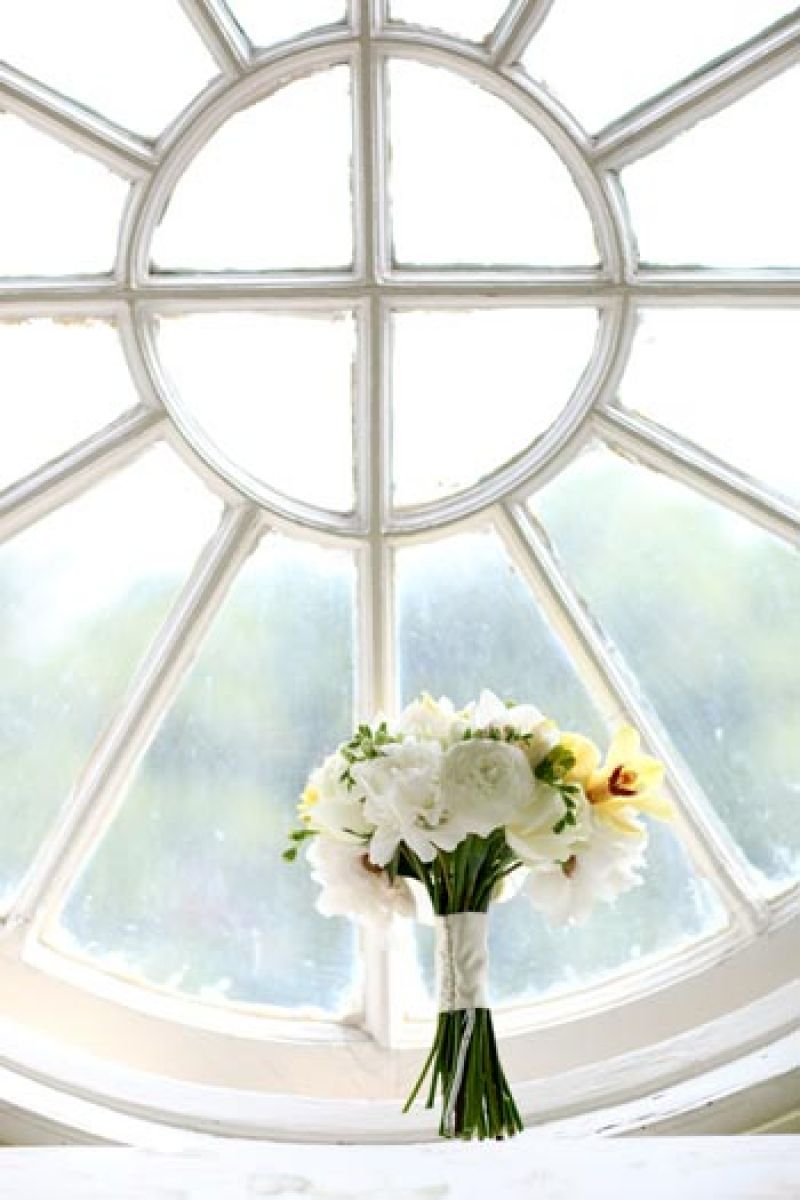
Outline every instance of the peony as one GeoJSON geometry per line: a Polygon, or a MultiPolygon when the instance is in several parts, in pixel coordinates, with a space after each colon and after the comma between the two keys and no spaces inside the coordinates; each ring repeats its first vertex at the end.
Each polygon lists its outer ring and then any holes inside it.
{"type": "Polygon", "coordinates": [[[408,740],[401,743],[392,743],[383,747],[379,756],[353,765],[351,770],[359,792],[364,798],[364,816],[373,828],[368,857],[375,865],[384,866],[390,862],[402,841],[424,862],[429,862],[435,857],[436,847],[430,836],[430,830],[440,820],[439,773],[442,757],[441,748],[437,742],[419,742],[408,740]]]}
{"type": "Polygon", "coordinates": [[[532,864],[526,884],[530,902],[555,924],[579,924],[585,921],[598,901],[609,902],[642,882],[640,872],[645,864],[646,832],[620,834],[612,829],[590,809],[588,821],[588,838],[566,862],[532,864]]]}
{"type": "Polygon", "coordinates": [[[322,888],[317,900],[318,911],[326,916],[341,915],[385,925],[393,915],[413,917],[415,912],[414,898],[405,880],[398,879],[391,883],[385,871],[370,864],[365,846],[324,837],[313,838],[308,854],[312,877],[322,888]]]}
{"type": "Polygon", "coordinates": [[[472,738],[450,748],[443,757],[441,773],[443,824],[449,827],[455,839],[453,846],[470,832],[486,837],[495,829],[507,824],[529,801],[533,792],[534,781],[527,758],[518,747],[492,739],[472,738]]]}
{"type": "Polygon", "coordinates": [[[564,799],[558,790],[536,779],[530,798],[518,811],[506,826],[506,839],[509,846],[526,865],[564,861],[573,854],[575,846],[586,838],[590,819],[588,803],[582,793],[576,793],[574,798],[576,825],[566,824],[560,833],[553,832],[565,814],[564,799]]]}

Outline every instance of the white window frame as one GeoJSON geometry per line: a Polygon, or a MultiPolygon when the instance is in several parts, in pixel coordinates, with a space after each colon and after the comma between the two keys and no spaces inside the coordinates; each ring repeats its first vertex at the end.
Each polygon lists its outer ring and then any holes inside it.
{"type": "Polygon", "coordinates": [[[28,1080],[46,1077],[65,1093],[159,1120],[232,1133],[285,1134],[287,1108],[272,1093],[290,1092],[295,1134],[310,1137],[422,1137],[433,1127],[425,1114],[401,1118],[397,1103],[428,1032],[403,1013],[403,946],[363,934],[367,994],[358,1022],[342,1025],[195,1001],[120,980],[50,950],[45,939],[71,881],[113,819],[130,777],[184,677],[201,639],[248,555],[269,528],[355,550],[360,582],[359,708],[365,715],[394,701],[392,556],[397,548],[472,527],[492,527],[577,663],[602,712],[631,719],[667,767],[688,851],[702,874],[712,879],[729,915],[726,930],[566,997],[503,1009],[498,1021],[526,1117],[540,1118],[571,1105],[607,1103],[733,1055],[790,1028],[800,930],[800,886],[769,899],[616,652],[587,615],[526,506],[526,500],[596,437],[734,510],[792,545],[798,545],[800,509],[788,499],[671,432],[614,405],[640,306],[800,307],[800,270],[641,269],[618,171],[699,120],[727,106],[800,60],[800,9],[591,136],[517,64],[552,0],[516,1],[482,45],[388,20],[382,0],[351,0],[348,21],[265,50],[255,50],[221,0],[180,0],[220,68],[219,75],[154,142],[133,135],[8,66],[0,66],[0,105],[76,150],[91,154],[132,185],[112,276],[0,281],[0,320],[44,316],[113,318],[141,400],[135,409],[0,493],[0,540],[11,536],[164,440],[223,498],[225,513],[84,771],[71,802],[57,819],[0,930],[5,1020],[0,1028],[0,1060],[28,1080]],[[391,56],[448,68],[495,95],[538,129],[567,164],[593,220],[602,265],[597,270],[393,269],[387,221],[383,62],[391,56]],[[354,311],[359,332],[355,512],[339,515],[249,485],[205,451],[162,376],[154,346],[153,313],[215,310],[354,311]],[[355,260],[352,271],[156,277],[149,272],[149,244],[167,198],[185,166],[225,119],[286,82],[339,63],[349,64],[353,81],[355,260]],[[390,428],[388,313],[406,309],[510,306],[590,306],[601,314],[594,356],[564,411],[540,440],[517,459],[459,494],[410,510],[392,513],[389,494],[390,428]],[[692,1041],[693,1052],[664,1062],[648,1049],[692,1041]]]}

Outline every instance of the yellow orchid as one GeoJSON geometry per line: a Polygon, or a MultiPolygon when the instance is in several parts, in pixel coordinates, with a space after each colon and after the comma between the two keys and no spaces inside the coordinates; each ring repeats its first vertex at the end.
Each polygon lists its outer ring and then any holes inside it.
{"type": "Polygon", "coordinates": [[[613,737],[604,765],[600,766],[601,754],[592,741],[578,734],[564,733],[560,741],[574,756],[576,761],[565,777],[566,782],[580,783],[596,814],[619,832],[628,835],[640,835],[641,829],[632,817],[632,813],[643,812],[662,820],[673,820],[676,813],[671,802],[659,792],[664,776],[664,768],[660,762],[641,753],[639,733],[630,726],[623,726],[613,737]]]}

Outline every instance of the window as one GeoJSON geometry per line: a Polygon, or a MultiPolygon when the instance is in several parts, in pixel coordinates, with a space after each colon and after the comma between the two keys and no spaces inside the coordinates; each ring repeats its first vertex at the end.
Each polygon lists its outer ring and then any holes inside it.
{"type": "MultiPolygon", "coordinates": [[[[315,914],[308,873],[280,864],[282,840],[307,769],[363,715],[401,703],[423,687],[464,702],[482,686],[537,701],[561,723],[597,736],[626,715],[668,765],[681,834],[654,832],[647,883],[583,928],[549,931],[520,899],[493,914],[492,989],[520,1081],[576,1071],[710,1022],[790,981],[800,891],[800,699],[796,353],[800,287],[793,208],[797,167],[785,150],[795,104],[800,17],[783,4],[716,4],[697,59],[687,59],[683,6],[664,11],[665,37],[636,51],[649,66],[622,86],[604,64],[635,31],[636,4],[578,2],[303,2],[265,7],[243,0],[120,5],[126,33],[145,54],[111,73],[105,57],[118,34],[99,0],[35,0],[0,17],[10,64],[0,70],[0,146],[7,182],[1,198],[0,315],[6,430],[0,449],[0,746],[0,887],[8,1016],[39,1036],[64,1035],[51,1014],[67,1015],[74,1047],[175,1083],[150,1109],[199,1124],[205,1085],[259,1093],[248,1116],[219,1117],[234,1130],[280,1128],[269,1095],[379,1101],[375,1127],[388,1136],[432,1006],[430,931],[399,927],[388,942],[315,914]],[[571,52],[591,11],[598,48],[584,64],[571,52]],[[565,1020],[584,1022],[587,1037],[570,1037],[565,1020]]],[[[340,1132],[344,1108],[297,1118],[311,1129],[340,1132]]]]}

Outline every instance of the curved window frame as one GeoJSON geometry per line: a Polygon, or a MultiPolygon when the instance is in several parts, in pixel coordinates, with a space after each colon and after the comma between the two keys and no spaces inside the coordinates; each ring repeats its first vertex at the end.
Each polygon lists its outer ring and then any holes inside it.
{"type": "MultiPolygon", "coordinates": [[[[734,1054],[788,1028],[784,1002],[800,940],[800,884],[770,899],[729,834],[724,830],[627,670],[587,615],[526,506],[526,501],[594,438],[714,499],[796,546],[800,532],[800,510],[785,498],[674,434],[612,403],[631,345],[638,306],[800,307],[800,269],[747,271],[640,267],[618,171],[799,61],[800,14],[792,14],[591,137],[518,63],[550,7],[548,0],[513,2],[483,45],[388,20],[381,0],[351,0],[348,21],[257,51],[220,0],[185,0],[184,9],[219,64],[219,75],[152,144],[6,66],[0,74],[1,105],[66,144],[93,156],[132,184],[112,276],[0,281],[0,319],[100,317],[115,322],[141,402],[117,421],[0,493],[0,539],[10,537],[163,439],[223,498],[225,514],[84,771],[72,802],[60,815],[2,925],[0,952],[8,1028],[69,1043],[77,1057],[63,1068],[63,1089],[133,1111],[143,1105],[156,1118],[206,1129],[205,1088],[228,1087],[237,1104],[216,1119],[223,1131],[286,1135],[280,1103],[260,1093],[297,1092],[299,1135],[358,1139],[363,1100],[373,1100],[375,1136],[409,1138],[428,1131],[427,1117],[402,1118],[388,1095],[400,1095],[428,1032],[402,1011],[403,947],[366,931],[362,936],[366,986],[363,1012],[346,1025],[187,1000],[110,976],[49,949],[45,939],[69,885],[115,814],[128,781],[239,570],[268,528],[355,549],[360,579],[359,707],[367,714],[392,702],[392,561],[394,548],[478,525],[492,526],[580,668],[602,712],[628,717],[667,766],[690,855],[717,889],[729,915],[727,928],[686,948],[563,997],[503,1009],[498,1018],[527,1117],[556,1114],[567,1099],[544,1100],[534,1081],[551,1073],[584,1081],[591,1106],[668,1078],[673,1067],[648,1054],[648,1047],[693,1037],[694,1027],[726,1028],[725,1037],[698,1033],[693,1068],[734,1054]],[[447,68],[485,88],[535,126],[567,163],[592,217],[602,261],[596,270],[397,269],[392,266],[386,210],[383,61],[395,56],[447,68]],[[356,311],[362,345],[357,380],[356,508],[352,515],[334,515],[276,494],[265,498],[211,462],[172,404],[153,348],[152,313],[218,310],[309,311],[348,307],[356,311]],[[601,313],[595,356],[558,420],[527,452],[465,491],[417,508],[392,512],[387,481],[390,431],[387,376],[389,311],[416,308],[510,305],[589,305],[601,313]],[[160,277],[149,272],[148,244],[168,196],[186,163],[229,115],[286,83],[338,63],[349,63],[353,77],[355,259],[352,271],[160,277]],[[121,1068],[119,1091],[112,1097],[91,1063],[114,1057],[121,1068]],[[607,1059],[634,1064],[618,1077],[606,1078],[607,1059]],[[146,1073],[162,1076],[145,1105],[146,1073]],[[730,1024],[730,1011],[748,1006],[752,1016],[730,1024]],[[176,1109],[158,1102],[174,1085],[176,1109]]],[[[28,1076],[42,1076],[36,1052],[4,1052],[28,1076]]]]}

